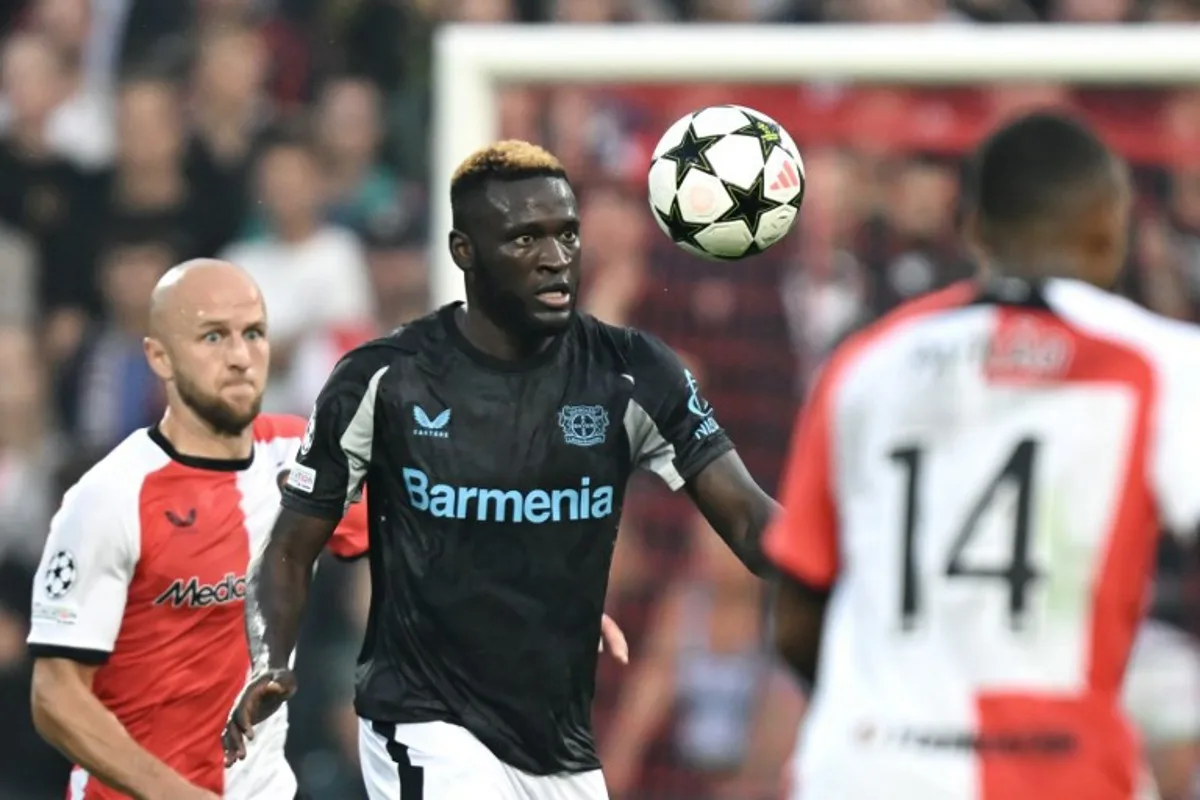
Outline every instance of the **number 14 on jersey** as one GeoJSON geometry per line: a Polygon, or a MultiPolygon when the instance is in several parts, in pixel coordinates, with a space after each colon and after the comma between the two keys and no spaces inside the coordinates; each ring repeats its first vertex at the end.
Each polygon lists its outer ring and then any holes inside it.
{"type": "MultiPolygon", "coordinates": [[[[1010,626],[1013,630],[1023,630],[1029,608],[1029,596],[1032,585],[1043,576],[1031,562],[1032,513],[1035,496],[1034,475],[1040,445],[1034,438],[1025,438],[1018,442],[1001,468],[978,495],[956,533],[941,572],[948,579],[993,582],[1008,595],[1007,609],[1010,626]],[[1001,492],[1009,487],[1016,492],[1015,507],[1008,527],[1006,549],[1009,553],[1007,563],[981,564],[969,561],[968,551],[981,528],[981,521],[996,502],[1001,492]]],[[[890,459],[905,475],[902,517],[902,547],[900,621],[902,629],[908,631],[917,628],[925,605],[925,587],[921,583],[922,566],[918,561],[923,514],[921,508],[926,452],[920,447],[903,447],[890,452],[890,459]]]]}

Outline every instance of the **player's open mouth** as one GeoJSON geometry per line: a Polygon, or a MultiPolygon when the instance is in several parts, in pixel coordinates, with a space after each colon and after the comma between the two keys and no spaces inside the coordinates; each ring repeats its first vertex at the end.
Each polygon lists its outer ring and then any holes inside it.
{"type": "Polygon", "coordinates": [[[557,289],[538,292],[536,296],[539,301],[544,305],[555,310],[560,310],[568,308],[571,301],[571,294],[569,290],[557,289]]]}

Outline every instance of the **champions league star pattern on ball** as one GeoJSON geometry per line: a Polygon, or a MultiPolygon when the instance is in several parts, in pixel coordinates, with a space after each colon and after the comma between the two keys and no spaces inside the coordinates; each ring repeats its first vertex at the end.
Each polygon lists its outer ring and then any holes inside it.
{"type": "Polygon", "coordinates": [[[763,251],[781,240],[794,224],[804,192],[805,180],[803,163],[794,141],[778,123],[760,112],[736,105],[709,107],[685,116],[667,129],[654,150],[648,180],[650,205],[660,228],[680,247],[698,256],[713,259],[736,259],[763,251]]]}

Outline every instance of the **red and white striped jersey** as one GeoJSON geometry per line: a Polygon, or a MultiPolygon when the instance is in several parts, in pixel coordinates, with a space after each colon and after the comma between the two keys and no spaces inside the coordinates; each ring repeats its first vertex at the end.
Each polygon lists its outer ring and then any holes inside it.
{"type": "Polygon", "coordinates": [[[1200,521],[1200,331],[1152,314],[1132,303],[1079,282],[1054,280],[1037,287],[1017,281],[958,285],[908,304],[842,345],[822,372],[795,434],[783,495],[784,511],[767,534],[766,549],[780,568],[802,583],[831,592],[821,646],[818,682],[796,755],[797,796],[809,800],[1131,800],[1139,775],[1139,745],[1120,708],[1126,662],[1146,604],[1157,537],[1163,527],[1190,535],[1200,521]]]}
{"type": "MultiPolygon", "coordinates": [[[[265,545],[279,508],[280,488],[305,432],[303,418],[260,414],[253,425],[255,441],[251,457],[241,460],[202,459],[179,454],[156,429],[136,431],[89,471],[66,495],[53,521],[33,590],[30,647],[36,657],[66,657],[98,666],[92,690],[141,746],[195,784],[233,800],[294,800],[297,783],[284,758],[286,709],[260,725],[246,759],[226,771],[220,738],[230,709],[249,676],[250,664],[244,617],[246,571],[250,561],[265,545]]],[[[366,513],[360,503],[349,512],[331,543],[331,551],[348,558],[366,553],[366,513]]],[[[99,783],[78,767],[72,774],[67,800],[116,800],[126,796],[99,783]]]]}

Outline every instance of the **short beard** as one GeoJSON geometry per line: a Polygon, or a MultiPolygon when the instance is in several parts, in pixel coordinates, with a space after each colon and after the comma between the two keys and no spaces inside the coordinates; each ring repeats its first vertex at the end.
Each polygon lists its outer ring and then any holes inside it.
{"type": "MultiPolygon", "coordinates": [[[[553,336],[568,328],[570,316],[566,322],[543,322],[534,317],[518,295],[500,286],[493,278],[487,267],[478,264],[469,272],[469,280],[472,287],[476,305],[497,327],[521,339],[553,336]]],[[[572,318],[575,310],[573,296],[572,301],[572,318]]]]}
{"type": "Polygon", "coordinates": [[[178,373],[175,377],[175,387],[181,401],[212,429],[218,436],[235,437],[242,435],[258,415],[261,409],[262,397],[258,397],[247,412],[239,413],[216,397],[207,397],[195,386],[178,373]]]}

